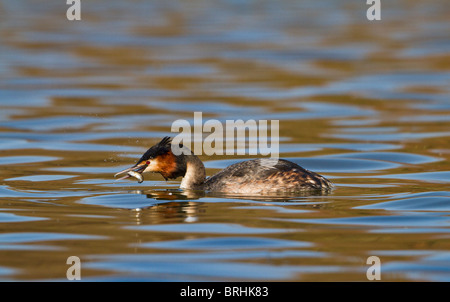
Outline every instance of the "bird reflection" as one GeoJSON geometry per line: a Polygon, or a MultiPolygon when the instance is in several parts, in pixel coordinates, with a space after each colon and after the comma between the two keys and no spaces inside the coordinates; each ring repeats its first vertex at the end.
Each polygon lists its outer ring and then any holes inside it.
{"type": "MultiPolygon", "coordinates": [[[[212,199],[218,200],[224,202],[256,202],[263,204],[273,205],[274,202],[278,203],[289,202],[300,202],[305,201],[304,197],[313,196],[324,196],[323,192],[320,194],[315,194],[311,192],[300,195],[298,194],[276,194],[253,196],[249,195],[209,192],[192,190],[170,189],[155,189],[143,191],[133,191],[132,193],[145,195],[146,197],[155,201],[149,206],[141,208],[133,209],[133,214],[136,220],[136,224],[151,224],[167,222],[183,222],[187,223],[194,222],[198,222],[200,214],[205,212],[209,205],[208,201],[212,199]]],[[[316,200],[315,207],[321,207],[321,201],[316,200]]]]}

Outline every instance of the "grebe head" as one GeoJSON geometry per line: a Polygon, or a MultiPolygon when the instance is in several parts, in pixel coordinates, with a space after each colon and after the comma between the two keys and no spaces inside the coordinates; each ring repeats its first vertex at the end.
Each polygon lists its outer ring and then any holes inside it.
{"type": "MultiPolygon", "coordinates": [[[[134,166],[126,169],[115,174],[116,176],[133,171],[138,173],[151,172],[156,172],[161,174],[166,180],[176,178],[185,174],[186,170],[186,165],[183,156],[178,156],[174,155],[171,149],[171,137],[164,137],[160,142],[147,150],[141,157],[134,166]]],[[[128,174],[119,179],[125,179],[131,177],[128,174]]]]}

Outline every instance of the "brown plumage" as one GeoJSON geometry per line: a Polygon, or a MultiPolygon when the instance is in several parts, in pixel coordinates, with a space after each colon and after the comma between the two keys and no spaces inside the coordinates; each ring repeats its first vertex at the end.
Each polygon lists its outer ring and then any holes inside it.
{"type": "Polygon", "coordinates": [[[177,178],[172,175],[178,174],[176,173],[177,169],[177,163],[175,155],[173,154],[171,150],[170,150],[166,153],[159,155],[153,159],[154,166],[154,170],[158,171],[167,181],[170,178],[177,178]]]}
{"type": "Polygon", "coordinates": [[[292,192],[310,190],[326,190],[331,189],[332,185],[330,181],[318,174],[305,169],[294,163],[280,158],[275,165],[272,159],[255,159],[234,164],[217,173],[209,178],[205,182],[205,189],[211,191],[219,192],[246,193],[267,193],[292,192]]]}

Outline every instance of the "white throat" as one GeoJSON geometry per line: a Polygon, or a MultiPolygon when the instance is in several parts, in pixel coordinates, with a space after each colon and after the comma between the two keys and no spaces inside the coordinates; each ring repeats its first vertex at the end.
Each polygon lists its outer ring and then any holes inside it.
{"type": "Polygon", "coordinates": [[[180,185],[180,189],[201,189],[206,177],[205,169],[203,163],[195,155],[191,155],[186,157],[186,172],[184,176],[180,185]]]}

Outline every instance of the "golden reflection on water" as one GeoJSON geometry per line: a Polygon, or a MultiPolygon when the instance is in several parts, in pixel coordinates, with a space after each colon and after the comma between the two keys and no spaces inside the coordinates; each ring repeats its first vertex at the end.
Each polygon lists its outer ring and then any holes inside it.
{"type": "MultiPolygon", "coordinates": [[[[83,5],[83,20],[78,23],[65,21],[65,5],[45,3],[37,7],[16,1],[0,6],[7,13],[0,21],[0,280],[65,280],[67,256],[78,255],[83,263],[82,277],[88,279],[137,277],[146,280],[176,280],[182,276],[189,280],[282,280],[297,281],[366,280],[366,257],[378,252],[386,268],[382,280],[448,280],[448,224],[446,220],[449,171],[449,96],[448,9],[444,0],[424,9],[421,1],[402,1],[383,5],[382,21],[374,24],[365,20],[365,7],[336,1],[298,3],[289,1],[242,4],[231,1],[216,4],[192,1],[175,5],[133,2],[133,6],[116,1],[83,5]],[[331,194],[272,198],[179,192],[179,180],[166,182],[158,175],[148,175],[142,185],[130,181],[114,182],[113,174],[139,157],[150,146],[169,133],[172,122],[178,119],[192,120],[194,111],[203,111],[203,119],[280,119],[281,157],[293,159],[333,180],[337,186],[331,194]],[[420,199],[420,210],[399,211],[388,202],[411,198],[422,192],[430,205],[420,199]],[[228,237],[263,240],[252,248],[229,247],[222,241],[228,237]],[[166,257],[172,256],[185,265],[194,256],[204,257],[179,273],[166,257]],[[196,266],[206,264],[217,268],[216,274],[195,275],[196,266]],[[243,266],[230,275],[219,265],[224,262],[243,266]],[[414,264],[426,265],[428,272],[416,271],[414,264]],[[154,263],[168,263],[161,272],[154,263]],[[197,249],[182,244],[191,242],[199,244],[197,249]],[[387,201],[387,207],[369,208],[387,201]],[[143,272],[136,268],[132,259],[142,266],[143,272]],[[205,247],[203,239],[214,241],[205,247]],[[263,279],[258,269],[267,272],[263,279]]],[[[211,176],[223,160],[243,160],[250,156],[216,156],[201,156],[211,176]]]]}

